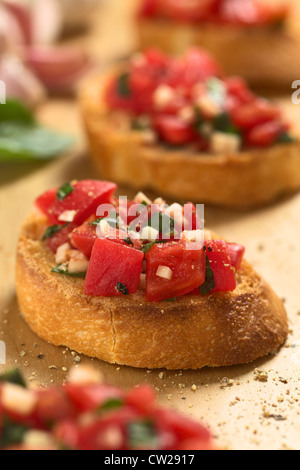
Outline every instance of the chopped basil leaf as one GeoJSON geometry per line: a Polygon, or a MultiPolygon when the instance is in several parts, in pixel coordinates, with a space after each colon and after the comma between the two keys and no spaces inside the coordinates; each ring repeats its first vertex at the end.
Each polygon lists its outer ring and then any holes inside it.
{"type": "Polygon", "coordinates": [[[130,85],[129,80],[130,76],[129,73],[124,73],[119,77],[117,85],[117,91],[120,96],[125,97],[130,97],[131,95],[130,85]]]}
{"type": "Polygon", "coordinates": [[[59,265],[52,269],[51,272],[76,278],[85,278],[87,273],[86,272],[78,273],[69,273],[67,269],[64,269],[67,267],[63,264],[59,264],[59,265]]]}
{"type": "Polygon", "coordinates": [[[280,143],[293,143],[297,140],[291,136],[286,132],[283,133],[279,136],[278,141],[280,143]]]}
{"type": "Polygon", "coordinates": [[[164,300],[164,302],[173,302],[177,301],[177,298],[172,298],[164,300]]]}
{"type": "Polygon", "coordinates": [[[72,183],[67,183],[61,187],[57,192],[57,198],[61,200],[63,200],[70,194],[74,191],[74,187],[70,184],[72,183]]]}
{"type": "Polygon", "coordinates": [[[124,404],[123,400],[122,400],[118,398],[112,398],[110,399],[109,399],[101,406],[99,410],[100,412],[104,411],[108,411],[117,409],[122,407],[124,404]]]}
{"type": "Polygon", "coordinates": [[[2,427],[0,435],[0,448],[6,448],[15,445],[23,444],[22,443],[25,435],[29,428],[23,425],[15,423],[11,421],[6,416],[3,420],[2,427]]]}
{"type": "Polygon", "coordinates": [[[8,382],[13,384],[18,385],[24,388],[26,388],[26,383],[22,375],[18,369],[14,369],[12,370],[7,372],[3,374],[1,374],[0,378],[0,382],[8,382]]]}
{"type": "Polygon", "coordinates": [[[55,234],[59,232],[63,229],[69,225],[69,223],[67,223],[63,225],[55,225],[48,227],[44,234],[42,238],[42,241],[44,241],[49,238],[52,238],[55,234]]]}
{"type": "Polygon", "coordinates": [[[167,243],[171,240],[156,240],[152,242],[145,245],[141,248],[141,251],[146,254],[155,244],[162,244],[167,243]]]}
{"type": "Polygon", "coordinates": [[[138,421],[129,423],[127,429],[129,445],[130,448],[133,449],[152,448],[153,449],[157,448],[158,444],[158,437],[154,425],[151,421],[146,420],[144,421],[138,421]]]}
{"type": "Polygon", "coordinates": [[[230,114],[228,114],[224,112],[215,117],[215,118],[213,122],[214,128],[217,131],[227,133],[236,134],[240,134],[239,130],[234,125],[229,115],[230,114]]]}
{"type": "Polygon", "coordinates": [[[121,283],[118,282],[116,286],[116,291],[122,293],[124,295],[129,295],[129,292],[125,284],[121,283]]]}
{"type": "Polygon", "coordinates": [[[211,292],[214,288],[215,287],[215,283],[214,274],[211,268],[208,256],[206,256],[206,276],[205,281],[203,285],[199,287],[200,291],[203,296],[205,296],[211,292]]]}

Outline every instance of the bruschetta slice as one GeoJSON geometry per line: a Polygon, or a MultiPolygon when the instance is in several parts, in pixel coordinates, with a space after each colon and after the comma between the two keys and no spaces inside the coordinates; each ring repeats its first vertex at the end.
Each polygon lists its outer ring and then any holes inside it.
{"type": "Polygon", "coordinates": [[[300,188],[300,146],[289,130],[289,126],[277,105],[254,94],[243,79],[238,77],[226,77],[215,60],[203,50],[191,49],[181,59],[174,59],[156,50],[151,50],[133,57],[131,61],[103,76],[94,78],[83,87],[80,97],[80,104],[95,167],[104,178],[137,188],[150,188],[157,193],[173,198],[242,209],[260,206],[275,200],[280,196],[294,192],[300,188]]]}
{"type": "Polygon", "coordinates": [[[37,199],[34,209],[23,225],[17,252],[17,291],[21,313],[27,322],[38,335],[54,345],[64,345],[81,353],[113,363],[141,368],[199,369],[205,366],[216,367],[250,362],[279,348],[285,342],[288,332],[287,316],[282,303],[273,291],[244,259],[244,247],[235,243],[228,243],[205,229],[197,207],[190,203],[183,206],[177,203],[169,206],[160,198],[153,202],[140,192],[133,201],[113,198],[114,184],[89,180],[69,183],[58,189],[48,191],[37,199]]]}
{"type": "Polygon", "coordinates": [[[171,54],[182,55],[191,46],[204,47],[213,54],[223,67],[227,74],[238,74],[249,80],[252,85],[263,86],[290,87],[291,82],[300,74],[300,64],[298,51],[300,46],[300,35],[297,23],[294,19],[298,13],[291,8],[291,2],[266,2],[258,0],[187,0],[183,1],[173,0],[139,0],[137,21],[139,44],[139,49],[145,49],[154,45],[171,54]]]}

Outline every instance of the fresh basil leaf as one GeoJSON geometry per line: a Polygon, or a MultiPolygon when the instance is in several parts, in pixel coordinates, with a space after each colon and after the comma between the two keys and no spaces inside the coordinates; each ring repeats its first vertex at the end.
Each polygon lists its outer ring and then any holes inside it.
{"type": "Polygon", "coordinates": [[[110,399],[109,399],[101,406],[99,410],[100,412],[105,411],[109,411],[114,410],[120,408],[124,405],[124,401],[122,399],[116,398],[112,398],[110,399]]]}
{"type": "Polygon", "coordinates": [[[16,445],[22,444],[25,435],[29,428],[23,425],[15,423],[6,417],[3,420],[2,428],[0,434],[0,448],[7,448],[11,446],[16,445]]]}
{"type": "Polygon", "coordinates": [[[146,254],[155,244],[162,244],[167,243],[170,241],[168,240],[156,240],[143,246],[142,247],[140,251],[141,251],[146,254]]]}
{"type": "Polygon", "coordinates": [[[74,187],[70,184],[72,183],[67,183],[61,187],[57,192],[57,199],[63,200],[70,194],[74,191],[74,187]]]}
{"type": "Polygon", "coordinates": [[[35,124],[35,120],[30,110],[25,107],[22,103],[16,100],[9,99],[5,102],[7,103],[0,106],[0,122],[16,121],[20,123],[29,124],[35,124]]]}
{"type": "Polygon", "coordinates": [[[280,143],[293,143],[297,140],[294,138],[286,132],[283,133],[279,136],[278,141],[280,143]]]}
{"type": "Polygon", "coordinates": [[[158,445],[158,437],[154,425],[151,421],[146,420],[144,421],[138,421],[129,423],[127,427],[129,446],[130,449],[141,449],[145,448],[149,449],[150,448],[155,449],[158,445]]]}
{"type": "Polygon", "coordinates": [[[206,276],[205,281],[203,285],[199,287],[200,291],[203,296],[205,296],[211,292],[214,288],[215,287],[215,283],[214,274],[210,265],[210,262],[208,257],[206,254],[206,276]]]}
{"type": "Polygon", "coordinates": [[[67,223],[63,225],[54,225],[47,228],[42,238],[42,241],[44,241],[49,238],[52,238],[55,234],[59,232],[63,229],[69,225],[69,223],[67,223]]]}
{"type": "Polygon", "coordinates": [[[124,295],[129,295],[129,293],[128,289],[125,284],[118,282],[116,286],[116,291],[122,293],[124,295]]]}
{"type": "Polygon", "coordinates": [[[78,273],[69,273],[67,269],[64,269],[64,264],[61,263],[50,271],[53,273],[55,273],[68,276],[70,277],[79,278],[85,278],[87,273],[86,272],[78,273]]]}
{"type": "Polygon", "coordinates": [[[26,383],[21,373],[18,369],[14,369],[0,375],[0,382],[8,382],[13,384],[18,385],[24,388],[26,388],[26,383]]]}
{"type": "Polygon", "coordinates": [[[131,95],[130,85],[129,81],[130,75],[129,73],[124,73],[119,77],[117,85],[117,91],[120,96],[125,97],[130,97],[131,95]]]}
{"type": "Polygon", "coordinates": [[[215,117],[214,121],[213,122],[213,126],[216,131],[233,134],[236,134],[240,135],[240,133],[238,129],[233,123],[229,114],[224,112],[215,117]]]}
{"type": "Polygon", "coordinates": [[[0,122],[0,162],[27,161],[46,161],[59,156],[68,150],[73,141],[69,136],[65,136],[39,126],[16,122],[0,122]]]}

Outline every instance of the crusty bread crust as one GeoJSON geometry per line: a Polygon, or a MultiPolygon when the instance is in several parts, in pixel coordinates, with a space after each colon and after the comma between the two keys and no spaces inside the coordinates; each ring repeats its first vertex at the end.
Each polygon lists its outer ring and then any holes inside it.
{"type": "Polygon", "coordinates": [[[103,100],[103,93],[113,71],[100,77],[96,77],[85,84],[80,95],[80,106],[90,146],[91,155],[96,169],[102,178],[139,189],[151,189],[157,193],[178,200],[191,200],[197,202],[218,205],[231,208],[242,209],[257,207],[271,202],[281,196],[292,193],[300,188],[300,143],[280,144],[264,149],[257,149],[235,154],[212,155],[196,153],[190,150],[171,150],[159,145],[145,143],[145,132],[132,130],[124,118],[117,120],[115,114],[110,111],[103,100]]]}
{"type": "Polygon", "coordinates": [[[154,19],[140,18],[137,23],[138,27],[139,46],[142,50],[151,47],[157,47],[166,52],[173,55],[182,55],[190,47],[203,47],[211,53],[221,65],[228,75],[241,75],[255,86],[259,86],[290,87],[292,82],[300,75],[300,59],[299,55],[300,43],[300,32],[296,26],[288,24],[281,29],[257,27],[258,28],[236,27],[225,25],[194,25],[160,19],[154,19]]]}
{"type": "Polygon", "coordinates": [[[237,276],[237,289],[234,293],[216,294],[207,297],[187,296],[172,302],[149,303],[142,292],[129,296],[110,298],[94,298],[83,295],[83,280],[71,278],[50,272],[54,265],[54,256],[40,240],[46,226],[46,219],[38,213],[33,213],[24,224],[18,246],[16,280],[20,309],[26,321],[37,334],[52,344],[68,346],[72,350],[113,363],[142,368],[199,369],[205,366],[224,366],[250,362],[275,350],[283,344],[288,334],[287,316],[282,303],[268,285],[258,276],[250,265],[244,261],[241,269],[237,276]]]}

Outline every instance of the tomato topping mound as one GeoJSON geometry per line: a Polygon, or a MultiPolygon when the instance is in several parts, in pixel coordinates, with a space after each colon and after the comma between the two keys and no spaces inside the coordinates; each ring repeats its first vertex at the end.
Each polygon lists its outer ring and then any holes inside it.
{"type": "MultiPolygon", "coordinates": [[[[254,94],[243,79],[239,77],[225,77],[220,67],[210,55],[201,49],[192,48],[182,58],[174,58],[152,49],[133,57],[127,66],[125,71],[110,81],[106,89],[105,100],[112,111],[121,110],[127,114],[133,131],[138,132],[149,131],[153,134],[152,145],[160,142],[173,148],[187,146],[194,151],[216,154],[227,153],[237,153],[250,148],[271,146],[277,143],[294,141],[289,135],[289,127],[277,105],[254,94]]],[[[151,144],[145,138],[145,146],[151,144]]]]}
{"type": "Polygon", "coordinates": [[[239,26],[276,26],[286,20],[289,13],[289,6],[284,3],[272,5],[267,5],[257,0],[143,0],[141,8],[139,13],[141,17],[152,18],[164,18],[175,21],[193,23],[208,23],[223,24],[239,26]]]}
{"type": "Polygon", "coordinates": [[[245,250],[243,246],[218,240],[205,240],[204,224],[202,207],[189,202],[183,205],[175,203],[169,207],[162,198],[158,198],[153,202],[140,191],[132,201],[125,198],[116,199],[112,196],[117,186],[108,182],[87,180],[77,182],[67,183],[59,189],[47,191],[36,200],[36,205],[48,218],[48,226],[40,240],[54,253],[56,265],[51,272],[55,275],[83,278],[83,291],[87,296],[104,297],[120,297],[139,293],[144,294],[148,302],[159,302],[173,300],[186,295],[206,296],[219,292],[229,292],[235,290],[236,286],[235,274],[241,267],[245,250]]]}
{"type": "Polygon", "coordinates": [[[0,450],[152,450],[215,450],[211,433],[203,425],[169,410],[156,406],[154,389],[147,385],[142,385],[127,392],[115,387],[101,383],[96,372],[89,367],[82,367],[70,371],[70,382],[63,386],[32,390],[27,388],[19,372],[15,371],[0,378],[0,450]]]}

